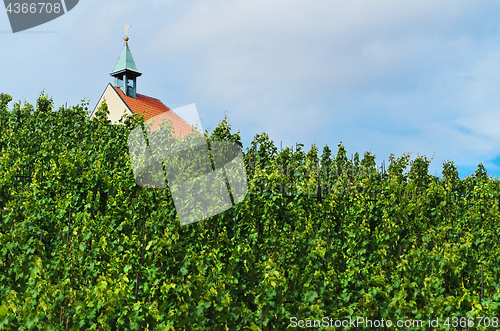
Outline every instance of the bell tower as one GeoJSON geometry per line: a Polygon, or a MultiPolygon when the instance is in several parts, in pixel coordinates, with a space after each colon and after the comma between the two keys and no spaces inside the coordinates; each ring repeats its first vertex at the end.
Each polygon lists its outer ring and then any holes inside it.
{"type": "Polygon", "coordinates": [[[130,97],[137,98],[136,94],[137,88],[137,84],[136,79],[143,74],[137,69],[130,50],[128,44],[128,28],[132,27],[128,25],[128,21],[125,27],[122,28],[126,30],[126,35],[124,39],[125,43],[124,47],[116,65],[114,70],[109,74],[115,78],[115,86],[121,89],[124,94],[130,97]]]}

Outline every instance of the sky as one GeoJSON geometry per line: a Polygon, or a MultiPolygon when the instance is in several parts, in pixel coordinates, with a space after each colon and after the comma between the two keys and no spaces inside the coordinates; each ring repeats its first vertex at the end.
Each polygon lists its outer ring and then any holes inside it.
{"type": "Polygon", "coordinates": [[[57,19],[25,31],[12,33],[6,11],[0,14],[0,92],[11,94],[14,100],[34,104],[42,91],[52,97],[56,106],[80,104],[84,100],[89,101],[89,115],[108,84],[115,82],[109,74],[114,68],[124,44],[125,25],[128,21],[129,46],[138,69],[144,74],[137,79],[137,92],[159,99],[171,109],[195,103],[204,128],[212,129],[227,115],[234,131],[239,131],[245,148],[257,134],[267,133],[278,148],[303,143],[307,151],[314,142],[320,151],[327,144],[335,154],[341,141],[348,155],[372,151],[379,166],[391,153],[398,157],[409,152],[412,160],[420,154],[433,159],[428,169],[431,175],[441,176],[443,161],[454,161],[461,178],[473,174],[479,163],[483,163],[490,177],[500,176],[500,2],[491,0],[468,1],[460,0],[376,0],[205,0],[201,1],[153,0],[81,0],[74,9],[57,19]]]}

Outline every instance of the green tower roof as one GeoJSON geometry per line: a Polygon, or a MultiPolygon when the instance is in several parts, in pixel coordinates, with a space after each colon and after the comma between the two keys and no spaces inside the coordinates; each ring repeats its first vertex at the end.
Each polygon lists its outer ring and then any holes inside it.
{"type": "Polygon", "coordinates": [[[132,55],[127,42],[126,42],[114,70],[109,74],[112,76],[123,74],[124,72],[128,72],[137,77],[143,75],[138,70],[133,59],[132,55]]]}

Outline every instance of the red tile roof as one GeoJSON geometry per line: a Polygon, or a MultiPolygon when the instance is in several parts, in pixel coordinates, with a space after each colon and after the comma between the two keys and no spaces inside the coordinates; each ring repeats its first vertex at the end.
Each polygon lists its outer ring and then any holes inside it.
{"type": "Polygon", "coordinates": [[[137,93],[137,99],[125,95],[120,88],[114,87],[115,90],[132,111],[134,113],[144,114],[146,121],[161,114],[151,127],[152,130],[156,130],[161,120],[162,119],[171,120],[174,128],[175,136],[179,135],[183,136],[192,131],[191,126],[179,116],[161,102],[160,100],[137,93]]]}

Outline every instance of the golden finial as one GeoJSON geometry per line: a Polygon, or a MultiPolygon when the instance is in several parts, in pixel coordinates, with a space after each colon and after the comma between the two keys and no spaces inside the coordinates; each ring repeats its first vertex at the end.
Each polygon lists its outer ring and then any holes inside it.
{"type": "Polygon", "coordinates": [[[132,27],[130,26],[128,26],[128,22],[126,22],[126,26],[121,29],[125,29],[126,31],[126,35],[124,39],[127,43],[129,39],[128,36],[128,28],[132,27]]]}

